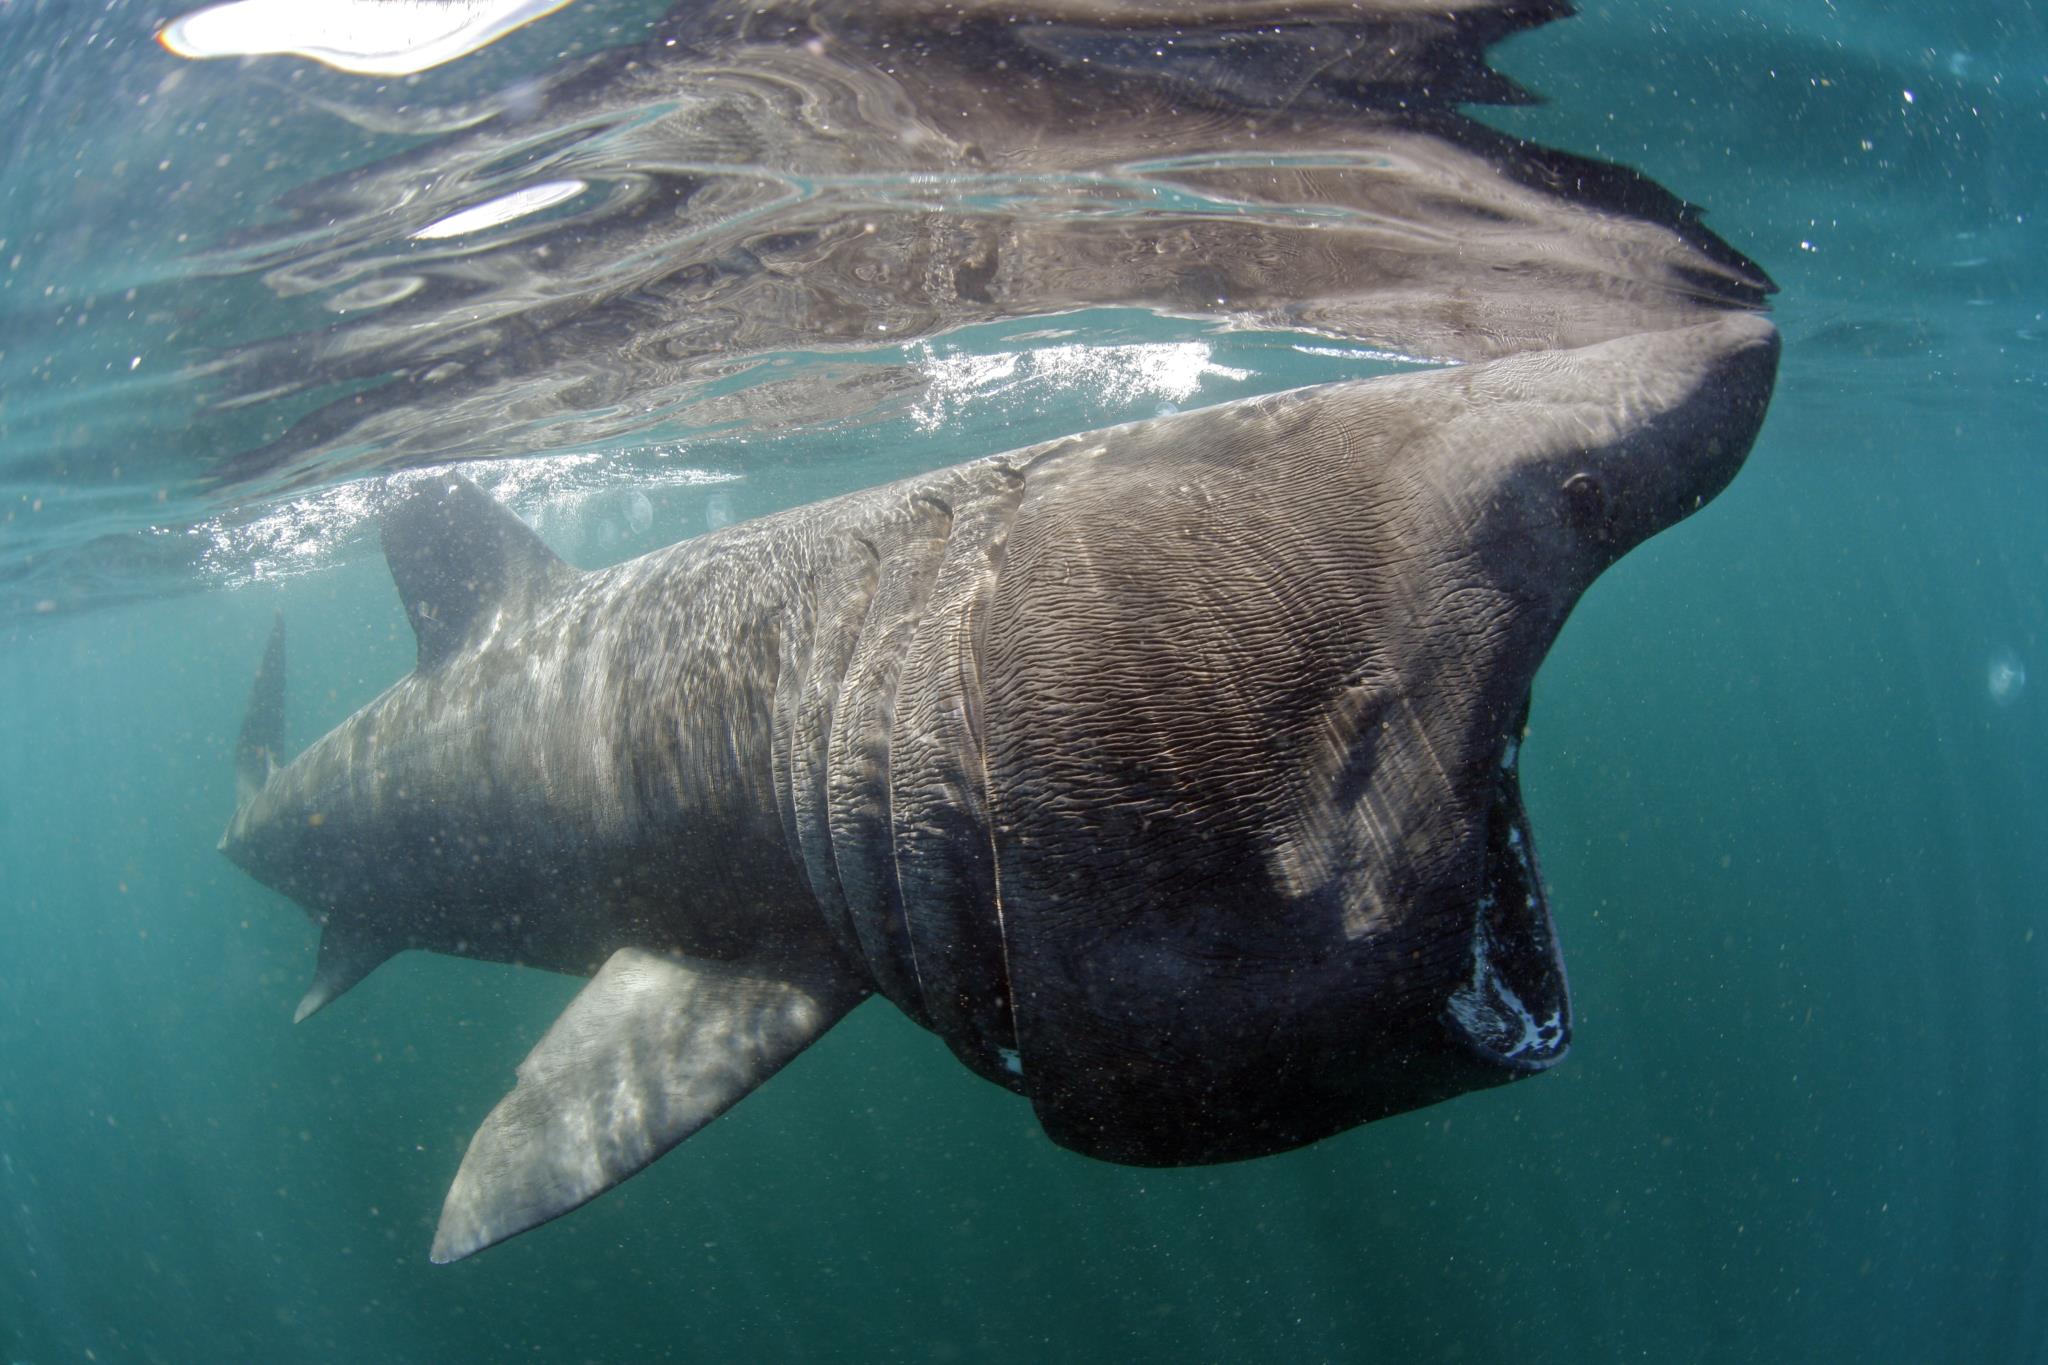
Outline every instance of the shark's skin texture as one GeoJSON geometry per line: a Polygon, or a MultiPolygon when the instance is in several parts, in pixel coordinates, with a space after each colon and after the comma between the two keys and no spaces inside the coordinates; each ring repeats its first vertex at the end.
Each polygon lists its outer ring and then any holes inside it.
{"type": "Polygon", "coordinates": [[[302,1018],[404,947],[594,974],[479,1131],[450,1192],[433,1255],[453,1260],[564,1212],[635,1172],[735,1102],[870,993],[884,994],[982,1075],[1027,1097],[1056,1142],[1107,1160],[1171,1165],[1258,1156],[1551,1066],[1570,1041],[1569,1000],[1515,775],[1534,673],[1575,601],[1621,553],[1712,499],[1749,452],[1775,379],[1776,330],[1740,312],[1701,325],[1432,372],[1298,390],[1067,438],[738,525],[596,573],[574,571],[472,485],[447,475],[417,483],[385,516],[386,554],[420,641],[418,669],[280,769],[282,638],[275,640],[238,750],[243,801],[222,843],[229,856],[324,925],[320,963],[302,1018]]]}

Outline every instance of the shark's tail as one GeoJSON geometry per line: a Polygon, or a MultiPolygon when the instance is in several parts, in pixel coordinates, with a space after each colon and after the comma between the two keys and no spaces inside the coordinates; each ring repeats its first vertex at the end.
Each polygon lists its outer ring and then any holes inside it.
{"type": "Polygon", "coordinates": [[[285,622],[281,611],[276,615],[259,671],[252,688],[237,746],[235,759],[238,808],[246,804],[260,791],[279,767],[285,720],[285,679],[286,669],[285,622]]]}
{"type": "MultiPolygon", "coordinates": [[[[276,616],[251,693],[236,749],[237,812],[220,844],[223,853],[247,868],[240,851],[251,804],[283,766],[282,745],[284,739],[286,654],[284,618],[281,612],[276,616]]],[[[302,1021],[348,990],[392,954],[392,947],[331,929],[323,913],[309,910],[309,915],[323,927],[319,959],[313,983],[297,1007],[295,1022],[302,1021]]]]}

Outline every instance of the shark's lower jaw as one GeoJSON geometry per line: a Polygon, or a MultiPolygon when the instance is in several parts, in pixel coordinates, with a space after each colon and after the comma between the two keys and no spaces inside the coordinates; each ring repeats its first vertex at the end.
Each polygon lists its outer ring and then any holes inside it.
{"type": "Polygon", "coordinates": [[[1452,992],[1445,1009],[1445,1024],[1467,1047],[1489,1062],[1519,1073],[1545,1070],[1563,1058],[1570,1045],[1571,1015],[1568,986],[1520,792],[1517,766],[1520,725],[1504,742],[1488,809],[1485,863],[1473,926],[1469,976],[1452,992]]]}

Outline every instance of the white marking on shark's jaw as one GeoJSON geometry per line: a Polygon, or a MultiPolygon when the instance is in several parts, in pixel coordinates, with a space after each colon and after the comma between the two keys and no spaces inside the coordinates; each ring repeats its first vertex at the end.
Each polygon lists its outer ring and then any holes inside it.
{"type": "Polygon", "coordinates": [[[1475,1041],[1514,1033],[1513,1045],[1493,1050],[1504,1061],[1531,1053],[1555,1053],[1563,1043],[1562,1012],[1554,1009],[1540,1022],[1496,970],[1491,958],[1492,943],[1482,918],[1474,933],[1471,977],[1449,998],[1448,1009],[1460,1027],[1475,1041]]]}
{"type": "MultiPolygon", "coordinates": [[[[1562,1003],[1539,1019],[1495,964],[1496,943],[1489,929],[1502,884],[1489,875],[1481,889],[1474,921],[1469,978],[1450,995],[1445,1008],[1459,1029],[1486,1054],[1503,1063],[1526,1057],[1524,1064],[1540,1066],[1561,1056],[1567,1038],[1562,1003]]],[[[1521,909],[1540,924],[1546,916],[1529,840],[1518,817],[1497,812],[1495,818],[1508,818],[1504,844],[1523,892],[1521,909]]],[[[1520,740],[1511,734],[1506,740],[1500,767],[1503,784],[1511,783],[1520,740]]]]}

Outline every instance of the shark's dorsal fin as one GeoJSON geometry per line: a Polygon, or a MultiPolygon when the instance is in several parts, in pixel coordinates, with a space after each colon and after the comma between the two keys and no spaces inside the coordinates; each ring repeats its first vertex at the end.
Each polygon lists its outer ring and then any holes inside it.
{"type": "Polygon", "coordinates": [[[246,805],[263,786],[282,762],[280,754],[285,724],[285,692],[286,654],[284,617],[281,611],[276,614],[263,658],[250,695],[236,749],[235,767],[238,805],[246,805]]]}
{"type": "Polygon", "coordinates": [[[748,1094],[870,993],[867,983],[834,959],[797,968],[683,958],[628,947],[617,951],[560,1016],[518,1069],[518,1083],[477,1130],[447,1197],[431,1253],[434,1262],[452,1262],[572,1210],[642,1169],[748,1094]]]}
{"type": "Polygon", "coordinates": [[[395,953],[396,949],[366,934],[329,922],[322,933],[314,979],[297,1008],[293,1022],[302,1022],[345,993],[395,953]]]}
{"type": "Polygon", "coordinates": [[[418,480],[382,517],[382,538],[386,559],[418,641],[417,666],[423,672],[440,662],[481,632],[498,612],[526,615],[574,581],[578,572],[554,555],[531,529],[472,483],[456,474],[440,474],[418,480]]]}

